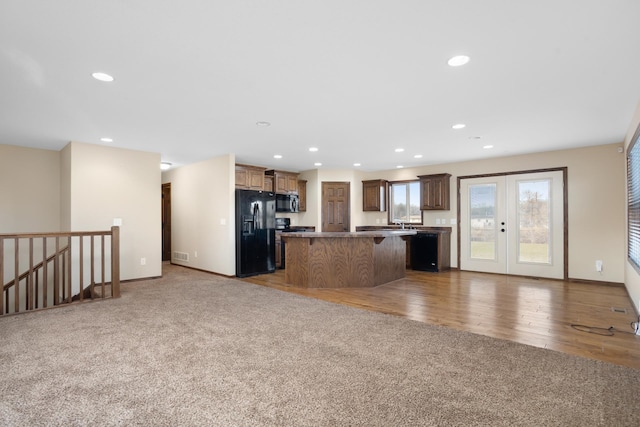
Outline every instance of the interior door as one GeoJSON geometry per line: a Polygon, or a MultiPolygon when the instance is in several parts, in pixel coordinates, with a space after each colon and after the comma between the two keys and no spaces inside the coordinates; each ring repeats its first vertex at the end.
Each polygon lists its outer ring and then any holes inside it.
{"type": "Polygon", "coordinates": [[[350,231],[350,182],[322,182],[322,232],[346,232],[350,231]]]}
{"type": "Polygon", "coordinates": [[[167,183],[162,185],[161,219],[162,225],[162,261],[166,261],[171,260],[171,183],[167,183]]]}
{"type": "Polygon", "coordinates": [[[564,255],[565,241],[565,213],[564,170],[502,175],[460,179],[460,251],[461,269],[465,270],[564,279],[565,275],[564,255]]]}

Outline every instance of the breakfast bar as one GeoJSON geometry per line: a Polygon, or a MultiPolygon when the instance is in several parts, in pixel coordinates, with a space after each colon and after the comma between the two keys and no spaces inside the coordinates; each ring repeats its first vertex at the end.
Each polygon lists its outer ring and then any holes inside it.
{"type": "Polygon", "coordinates": [[[288,233],[281,235],[287,246],[285,257],[285,282],[293,286],[305,288],[330,288],[373,287],[405,277],[406,251],[406,239],[415,234],[414,230],[339,232],[288,233]]]}

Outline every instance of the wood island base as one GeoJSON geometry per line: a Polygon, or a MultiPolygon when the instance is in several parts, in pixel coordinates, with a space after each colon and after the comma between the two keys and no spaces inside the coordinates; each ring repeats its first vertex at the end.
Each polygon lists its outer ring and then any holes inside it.
{"type": "Polygon", "coordinates": [[[310,233],[286,233],[281,236],[286,241],[285,266],[285,282],[293,286],[307,288],[336,288],[373,287],[405,277],[406,259],[406,238],[417,233],[414,231],[366,231],[368,232],[345,233],[322,232],[310,233]]]}

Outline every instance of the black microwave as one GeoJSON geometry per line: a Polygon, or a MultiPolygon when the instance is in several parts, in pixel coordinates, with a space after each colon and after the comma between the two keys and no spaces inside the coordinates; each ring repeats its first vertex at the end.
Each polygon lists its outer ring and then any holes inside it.
{"type": "Polygon", "coordinates": [[[276,212],[284,212],[295,213],[299,212],[299,196],[295,194],[276,194],[276,212]]]}

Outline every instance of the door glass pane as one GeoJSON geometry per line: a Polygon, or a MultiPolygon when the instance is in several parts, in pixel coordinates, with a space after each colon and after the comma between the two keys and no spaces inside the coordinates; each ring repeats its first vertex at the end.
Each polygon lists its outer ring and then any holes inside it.
{"type": "Polygon", "coordinates": [[[469,218],[470,222],[469,226],[470,234],[470,258],[479,259],[496,260],[496,234],[497,230],[495,224],[496,192],[496,183],[469,185],[469,205],[470,213],[469,218]]]}
{"type": "Polygon", "coordinates": [[[518,181],[518,231],[518,262],[527,263],[536,263],[551,264],[551,249],[550,217],[551,207],[550,197],[551,179],[542,179],[544,180],[518,181]]]}

